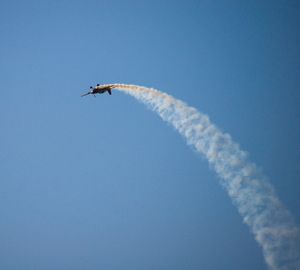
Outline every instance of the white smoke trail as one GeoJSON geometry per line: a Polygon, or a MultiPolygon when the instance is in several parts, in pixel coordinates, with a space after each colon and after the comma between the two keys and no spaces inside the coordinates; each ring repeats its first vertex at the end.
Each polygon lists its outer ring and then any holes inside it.
{"type": "Polygon", "coordinates": [[[247,160],[247,154],[231,139],[230,135],[222,133],[214,124],[212,124],[207,116],[199,112],[195,108],[187,106],[185,103],[157,90],[134,85],[114,84],[110,87],[116,88],[129,94],[146,104],[153,110],[158,113],[163,120],[173,125],[186,140],[188,144],[194,147],[195,149],[206,157],[211,167],[214,169],[221,179],[221,183],[226,189],[234,204],[243,218],[244,222],[248,225],[255,236],[256,241],[261,245],[266,263],[273,270],[300,270],[300,231],[294,222],[292,216],[279,200],[269,182],[259,172],[255,165],[247,160]]]}

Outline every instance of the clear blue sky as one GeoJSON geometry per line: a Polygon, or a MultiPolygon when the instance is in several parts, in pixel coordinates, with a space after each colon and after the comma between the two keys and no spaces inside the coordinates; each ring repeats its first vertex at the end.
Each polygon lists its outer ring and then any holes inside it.
{"type": "Polygon", "coordinates": [[[300,5],[298,1],[151,1],[0,1],[0,75],[0,216],[0,269],[11,270],[58,269],[80,269],[133,270],[150,269],[261,270],[266,269],[260,249],[206,161],[185,144],[184,140],[169,126],[164,123],[153,113],[130,97],[118,92],[109,95],[81,98],[80,94],[96,83],[127,83],[155,87],[185,101],[210,116],[214,123],[233,137],[270,179],[281,199],[300,225],[299,139],[300,93],[300,5]]]}

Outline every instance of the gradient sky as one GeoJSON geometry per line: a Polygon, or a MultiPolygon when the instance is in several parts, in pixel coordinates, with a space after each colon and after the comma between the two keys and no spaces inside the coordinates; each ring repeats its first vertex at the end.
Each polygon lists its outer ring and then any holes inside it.
{"type": "Polygon", "coordinates": [[[80,94],[96,83],[127,83],[154,87],[170,94],[209,115],[213,123],[232,136],[269,178],[280,198],[300,225],[300,166],[299,127],[300,105],[300,28],[300,1],[58,1],[4,1],[0,1],[0,72],[1,76],[0,85],[0,269],[10,270],[55,269],[157,270],[168,269],[178,270],[187,269],[262,270],[266,268],[260,248],[257,244],[205,159],[192,150],[177,133],[143,105],[118,91],[110,95],[80,98],[80,94]]]}

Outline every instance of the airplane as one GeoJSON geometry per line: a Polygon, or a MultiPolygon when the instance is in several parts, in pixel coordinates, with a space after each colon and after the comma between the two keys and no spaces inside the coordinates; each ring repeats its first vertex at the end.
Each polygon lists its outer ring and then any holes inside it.
{"type": "Polygon", "coordinates": [[[110,96],[112,93],[111,91],[114,87],[111,85],[104,85],[100,86],[100,84],[97,84],[96,87],[94,87],[90,86],[90,91],[86,93],[81,95],[81,97],[92,94],[92,96],[93,94],[95,98],[96,97],[95,94],[102,94],[106,92],[108,92],[110,96]]]}

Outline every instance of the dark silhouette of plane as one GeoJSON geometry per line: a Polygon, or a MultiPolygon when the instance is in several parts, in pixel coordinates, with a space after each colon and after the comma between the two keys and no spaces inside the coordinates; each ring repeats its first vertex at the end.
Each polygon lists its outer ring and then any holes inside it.
{"type": "Polygon", "coordinates": [[[112,93],[111,91],[114,87],[111,85],[105,85],[101,86],[98,84],[94,87],[90,86],[90,91],[86,93],[81,95],[81,97],[92,94],[95,98],[95,94],[102,94],[106,92],[108,92],[110,96],[112,93]]]}

